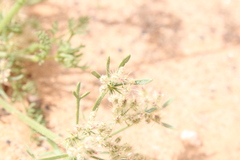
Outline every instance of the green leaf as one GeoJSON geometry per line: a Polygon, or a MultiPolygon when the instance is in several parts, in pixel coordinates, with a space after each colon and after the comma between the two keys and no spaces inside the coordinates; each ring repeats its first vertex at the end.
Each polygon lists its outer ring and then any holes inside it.
{"type": "Polygon", "coordinates": [[[63,158],[67,158],[68,156],[68,154],[63,154],[55,156],[45,158],[37,159],[40,160],[54,160],[63,158]]]}
{"type": "Polygon", "coordinates": [[[145,111],[145,112],[150,113],[154,112],[154,111],[158,109],[156,107],[152,107],[154,108],[151,108],[145,111]]]}
{"type": "Polygon", "coordinates": [[[53,155],[54,153],[54,151],[47,151],[49,152],[45,152],[38,154],[39,157],[53,155]]]}
{"type": "Polygon", "coordinates": [[[130,54],[128,57],[127,55],[127,57],[123,59],[118,68],[122,67],[126,66],[125,65],[129,60],[131,56],[130,54]]]}
{"type": "Polygon", "coordinates": [[[33,159],[37,159],[36,158],[34,155],[33,150],[32,152],[31,148],[28,148],[30,147],[26,145],[28,155],[29,154],[33,159]]]}
{"type": "Polygon", "coordinates": [[[97,78],[99,79],[101,77],[100,74],[95,71],[90,72],[93,74],[91,75],[93,75],[97,78]]]}
{"type": "Polygon", "coordinates": [[[106,72],[108,77],[110,77],[110,69],[109,71],[110,65],[110,57],[108,57],[106,68],[106,72]]]}
{"type": "Polygon", "coordinates": [[[76,99],[77,97],[78,99],[78,96],[74,90],[73,92],[72,92],[76,99]]]}
{"type": "Polygon", "coordinates": [[[81,85],[80,81],[77,85],[76,90],[76,94],[79,95],[81,85]]]}
{"type": "Polygon", "coordinates": [[[21,79],[25,76],[22,74],[21,75],[13,77],[8,78],[11,80],[12,80],[16,81],[21,79]]]}
{"type": "Polygon", "coordinates": [[[135,80],[135,85],[143,85],[151,82],[153,80],[151,79],[138,79],[140,80],[135,80]]]}
{"type": "Polygon", "coordinates": [[[92,156],[91,157],[91,158],[99,160],[105,160],[103,159],[98,157],[92,156]]]}
{"type": "Polygon", "coordinates": [[[54,150],[55,154],[60,154],[58,155],[62,154],[62,152],[57,144],[53,141],[47,138],[46,137],[47,142],[51,145],[54,150]]]}
{"type": "Polygon", "coordinates": [[[89,94],[91,93],[89,92],[87,92],[80,97],[81,99],[85,97],[89,94]]]}
{"type": "Polygon", "coordinates": [[[108,92],[106,92],[108,91],[104,92],[99,96],[94,105],[92,109],[92,111],[93,111],[97,110],[100,104],[104,97],[108,92]]]}
{"type": "Polygon", "coordinates": [[[172,129],[176,129],[174,127],[168,124],[162,122],[162,125],[167,128],[172,129]]]}
{"type": "Polygon", "coordinates": [[[174,100],[175,99],[171,99],[169,100],[163,104],[162,109],[166,107],[171,104],[174,100]]]}

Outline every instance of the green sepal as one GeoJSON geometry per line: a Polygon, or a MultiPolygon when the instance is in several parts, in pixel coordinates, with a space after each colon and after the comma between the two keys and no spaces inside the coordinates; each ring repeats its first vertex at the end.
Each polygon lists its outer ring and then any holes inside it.
{"type": "Polygon", "coordinates": [[[96,78],[100,79],[101,75],[100,77],[100,74],[95,71],[93,71],[90,73],[96,77],[96,78]]]}
{"type": "Polygon", "coordinates": [[[134,86],[135,85],[143,85],[151,82],[153,80],[151,79],[138,79],[140,80],[135,80],[134,86]]]}
{"type": "Polygon", "coordinates": [[[126,66],[125,65],[129,60],[131,56],[130,54],[128,57],[127,55],[127,57],[123,59],[118,68],[122,67],[126,66]]]}

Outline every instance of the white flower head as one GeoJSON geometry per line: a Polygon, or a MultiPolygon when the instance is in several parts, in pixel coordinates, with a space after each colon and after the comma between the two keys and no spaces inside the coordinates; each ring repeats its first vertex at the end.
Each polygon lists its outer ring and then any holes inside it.
{"type": "Polygon", "coordinates": [[[109,80],[108,76],[104,75],[103,74],[100,78],[100,82],[103,84],[107,84],[109,81],[109,80]]]}

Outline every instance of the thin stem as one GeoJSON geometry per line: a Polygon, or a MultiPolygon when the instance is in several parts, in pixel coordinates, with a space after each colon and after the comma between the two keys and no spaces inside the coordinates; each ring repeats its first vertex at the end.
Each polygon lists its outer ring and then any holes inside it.
{"type": "Polygon", "coordinates": [[[75,34],[71,33],[67,41],[67,42],[71,42],[70,41],[74,35],[75,34]]]}
{"type": "Polygon", "coordinates": [[[118,130],[119,131],[114,132],[107,137],[111,137],[123,131],[132,126],[133,125],[129,125],[125,127],[118,130]]]}
{"type": "Polygon", "coordinates": [[[7,26],[8,24],[12,19],[18,12],[21,7],[28,1],[26,0],[18,0],[14,5],[6,16],[0,23],[0,34],[3,30],[5,26],[6,28],[6,24],[7,26]]]}
{"type": "Polygon", "coordinates": [[[80,90],[81,86],[81,85],[80,81],[77,85],[76,91],[74,92],[73,93],[76,99],[76,109],[77,107],[76,116],[76,124],[80,123],[79,122],[79,113],[80,103],[81,97],[79,95],[80,90]]]}
{"type": "Polygon", "coordinates": [[[79,110],[80,106],[80,102],[81,98],[76,98],[76,104],[77,108],[76,117],[76,124],[80,123],[79,122],[79,112],[80,108],[79,110]]]}
{"type": "Polygon", "coordinates": [[[8,103],[2,99],[0,97],[0,105],[4,108],[9,112],[15,115],[21,120],[24,122],[33,129],[37,131],[38,132],[51,140],[56,143],[58,142],[56,141],[61,139],[61,137],[60,137],[56,134],[51,131],[34,120],[25,115],[13,107],[8,103]]]}
{"type": "Polygon", "coordinates": [[[98,108],[102,100],[107,93],[107,91],[106,91],[102,93],[101,94],[96,101],[93,108],[92,107],[92,111],[96,111],[98,108]]]}
{"type": "Polygon", "coordinates": [[[68,154],[63,154],[55,156],[45,158],[37,159],[40,160],[54,160],[58,159],[65,158],[69,157],[68,154]]]}

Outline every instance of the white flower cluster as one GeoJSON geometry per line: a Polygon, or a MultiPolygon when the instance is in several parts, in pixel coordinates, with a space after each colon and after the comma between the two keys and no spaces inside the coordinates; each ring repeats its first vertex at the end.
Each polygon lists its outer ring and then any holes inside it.
{"type": "Polygon", "coordinates": [[[94,155],[99,155],[99,150],[100,152],[102,148],[106,147],[108,141],[105,139],[112,131],[112,126],[107,124],[103,122],[93,121],[89,121],[88,123],[82,126],[78,126],[80,125],[75,126],[75,130],[71,135],[71,136],[66,139],[66,145],[68,155],[77,159],[78,160],[84,160],[89,158],[94,155]]]}
{"type": "Polygon", "coordinates": [[[100,92],[102,93],[108,91],[110,91],[110,93],[117,92],[121,92],[121,93],[130,91],[129,90],[129,86],[133,85],[135,83],[134,79],[130,79],[127,74],[124,74],[124,67],[120,67],[117,71],[113,73],[108,76],[107,75],[103,75],[100,77],[100,81],[102,84],[100,88],[100,92]]]}
{"type": "Polygon", "coordinates": [[[112,124],[107,124],[103,122],[94,121],[90,121],[92,122],[89,122],[85,125],[81,126],[77,126],[76,125],[75,130],[71,135],[71,136],[66,139],[66,142],[67,154],[71,157],[77,160],[101,159],[119,160],[126,159],[130,159],[137,160],[139,156],[140,155],[131,153],[132,147],[130,147],[127,143],[120,145],[121,138],[120,137],[114,138],[111,136],[112,128],[115,126],[112,124]],[[110,153],[108,154],[103,154],[105,153],[110,153]]]}
{"type": "Polygon", "coordinates": [[[134,92],[125,93],[127,94],[116,93],[110,96],[108,99],[112,104],[112,110],[115,121],[115,123],[125,123],[128,125],[132,125],[138,123],[143,120],[144,120],[148,123],[152,122],[150,121],[156,121],[154,122],[160,123],[160,111],[161,109],[160,104],[160,100],[163,94],[155,92],[153,94],[149,94],[149,91],[144,90],[146,89],[142,89],[136,93],[138,93],[139,94],[135,94],[134,92]]]}
{"type": "Polygon", "coordinates": [[[4,83],[8,81],[8,78],[10,75],[11,70],[7,68],[6,69],[6,65],[7,61],[4,59],[0,59],[0,83],[4,83]]]}
{"type": "Polygon", "coordinates": [[[120,67],[117,71],[100,77],[100,81],[102,84],[100,88],[101,95],[105,95],[105,93],[109,93],[108,99],[112,104],[113,117],[113,121],[107,123],[95,121],[96,114],[97,110],[94,110],[90,113],[89,120],[84,126],[75,126],[75,132],[72,133],[70,137],[66,139],[67,147],[66,146],[68,155],[74,159],[79,160],[99,159],[120,160],[142,160],[146,159],[141,155],[132,153],[132,148],[126,143],[120,145],[121,137],[114,138],[112,137],[122,131],[122,129],[115,131],[114,128],[118,124],[127,124],[127,128],[132,125],[140,122],[144,120],[148,123],[153,121],[159,123],[160,123],[160,100],[163,94],[155,92],[153,94],[149,94],[149,91],[142,88],[139,92],[135,87],[134,89],[132,85],[142,84],[141,81],[128,78],[128,74],[124,74],[124,67],[120,67]]]}

